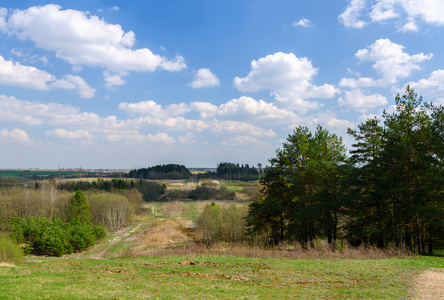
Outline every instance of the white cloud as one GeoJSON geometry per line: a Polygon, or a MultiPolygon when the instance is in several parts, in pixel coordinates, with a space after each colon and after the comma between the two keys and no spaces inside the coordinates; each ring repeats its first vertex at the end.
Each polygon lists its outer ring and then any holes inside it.
{"type": "Polygon", "coordinates": [[[108,11],[119,11],[119,7],[118,6],[115,6],[108,8],[108,11]]]}
{"type": "Polygon", "coordinates": [[[175,144],[175,140],[171,137],[164,133],[158,133],[154,135],[152,134],[145,135],[140,133],[136,131],[128,131],[123,133],[121,132],[112,133],[105,135],[105,139],[110,142],[119,142],[124,141],[128,143],[140,143],[144,142],[160,144],[175,144]]]}
{"type": "Polygon", "coordinates": [[[60,6],[53,4],[43,6],[36,6],[23,10],[14,10],[7,17],[7,12],[3,9],[0,14],[0,30],[15,35],[22,40],[28,39],[34,42],[37,47],[56,52],[56,56],[65,60],[75,66],[82,65],[97,67],[102,67],[114,72],[131,71],[153,71],[159,68],[172,71],[176,71],[186,67],[182,56],[177,56],[172,62],[164,57],[153,54],[148,48],[133,49],[136,39],[133,31],[124,32],[121,26],[117,24],[111,24],[89,13],[70,9],[63,10],[60,6]]]}
{"type": "Polygon", "coordinates": [[[132,115],[140,115],[151,116],[161,118],[165,118],[169,117],[182,115],[190,110],[187,104],[183,103],[178,104],[174,104],[167,106],[163,110],[162,106],[151,100],[146,101],[135,103],[131,103],[125,102],[119,104],[119,109],[127,112],[132,115]]]}
{"type": "Polygon", "coordinates": [[[194,88],[200,88],[218,86],[220,85],[219,79],[217,78],[215,74],[212,73],[210,69],[206,68],[202,68],[197,71],[194,77],[193,81],[190,85],[194,88]]]}
{"type": "Polygon", "coordinates": [[[247,120],[259,123],[267,122],[267,124],[279,124],[291,122],[293,120],[298,119],[294,112],[288,110],[277,108],[274,104],[266,102],[262,100],[257,101],[250,97],[241,97],[238,99],[233,99],[224,104],[220,105],[215,113],[219,117],[241,120],[247,120]]]}
{"type": "Polygon", "coordinates": [[[404,24],[399,30],[399,31],[404,32],[410,32],[408,31],[415,32],[419,30],[419,29],[415,22],[411,21],[404,24]]]}
{"type": "Polygon", "coordinates": [[[95,90],[88,85],[81,77],[72,75],[67,75],[63,77],[63,79],[56,80],[56,77],[46,72],[31,66],[24,66],[17,62],[7,61],[0,55],[0,84],[24,88],[42,90],[50,90],[51,88],[70,89],[77,89],[81,98],[90,98],[94,96],[95,90]]]}
{"type": "Polygon", "coordinates": [[[339,84],[339,86],[353,88],[353,89],[361,87],[373,87],[377,86],[381,84],[381,82],[368,77],[361,77],[357,79],[351,78],[342,78],[339,84]]]}
{"type": "Polygon", "coordinates": [[[106,71],[104,71],[103,74],[105,82],[105,86],[109,88],[116,86],[124,85],[126,83],[125,82],[122,78],[123,76],[127,76],[129,74],[126,72],[113,73],[106,71]]]}
{"type": "Polygon", "coordinates": [[[15,129],[8,131],[7,129],[3,129],[1,130],[0,131],[0,137],[1,139],[5,139],[9,141],[21,142],[21,143],[30,141],[28,134],[24,131],[19,129],[15,129]]]}
{"type": "Polygon", "coordinates": [[[326,113],[322,113],[318,114],[317,119],[316,117],[318,123],[324,125],[327,129],[330,128],[338,128],[342,130],[348,127],[354,127],[354,123],[348,120],[339,119],[331,112],[324,112],[326,113]]]}
{"type": "Polygon", "coordinates": [[[160,65],[160,69],[161,68],[168,71],[179,71],[185,68],[186,68],[185,60],[183,56],[177,54],[174,60],[168,60],[164,59],[160,65]]]}
{"type": "Polygon", "coordinates": [[[4,95],[0,95],[0,119],[3,121],[24,123],[30,125],[39,125],[58,116],[64,119],[68,116],[74,115],[79,113],[78,109],[71,106],[64,105],[53,103],[35,103],[18,99],[13,97],[8,97],[4,95]]]}
{"type": "Polygon", "coordinates": [[[341,22],[342,23],[343,23],[345,27],[360,28],[365,27],[366,23],[358,18],[360,17],[362,11],[366,8],[366,0],[350,0],[349,4],[343,13],[338,17],[341,22]]]}
{"type": "Polygon", "coordinates": [[[325,84],[321,86],[317,86],[313,84],[313,77],[317,74],[318,69],[313,67],[311,62],[306,58],[298,58],[292,53],[288,54],[279,52],[251,62],[251,71],[246,77],[242,78],[236,77],[234,80],[235,87],[241,91],[255,92],[260,90],[269,89],[276,99],[292,109],[306,112],[307,110],[319,107],[318,103],[304,100],[304,98],[330,98],[339,93],[338,89],[331,85],[325,84]]]}
{"type": "Polygon", "coordinates": [[[184,136],[179,136],[178,139],[181,144],[187,145],[191,145],[196,143],[195,137],[193,133],[188,133],[184,136]]]}
{"type": "Polygon", "coordinates": [[[299,22],[295,22],[294,21],[293,26],[310,27],[312,26],[312,25],[311,21],[305,18],[303,18],[298,21],[299,22]]]}
{"type": "Polygon", "coordinates": [[[379,94],[365,95],[362,90],[353,90],[351,91],[345,91],[345,96],[338,99],[338,103],[339,105],[354,109],[361,112],[365,112],[369,109],[379,106],[386,105],[388,100],[383,96],[379,94]]]}
{"type": "Polygon", "coordinates": [[[401,45],[392,42],[388,39],[379,39],[369,47],[357,51],[355,55],[360,61],[369,61],[374,62],[372,67],[380,74],[381,78],[377,80],[366,77],[357,79],[343,78],[340,83],[340,86],[353,88],[379,86],[387,86],[391,84],[395,84],[399,79],[409,77],[413,71],[422,69],[419,64],[432,58],[433,54],[427,54],[421,53],[413,55],[410,55],[404,52],[405,47],[401,45]]]}
{"type": "Polygon", "coordinates": [[[50,85],[55,88],[66,89],[77,89],[80,96],[80,97],[85,98],[90,98],[94,97],[95,91],[95,89],[90,87],[85,81],[84,79],[78,76],[72,75],[67,75],[60,79],[50,85]]]}
{"type": "Polygon", "coordinates": [[[366,24],[376,22],[386,22],[390,20],[394,21],[395,27],[400,24],[399,31],[418,31],[417,21],[438,26],[444,26],[444,2],[440,0],[355,0],[351,0],[344,12],[338,17],[345,27],[360,28],[364,27],[366,24]],[[363,16],[367,18],[367,22],[362,20],[363,16]]]}
{"type": "Polygon", "coordinates": [[[237,146],[247,146],[252,148],[257,147],[262,147],[266,146],[267,147],[271,146],[270,144],[259,140],[256,138],[249,136],[238,135],[236,136],[228,139],[221,142],[221,145],[224,146],[236,147],[237,146]]]}
{"type": "Polygon", "coordinates": [[[70,131],[60,128],[55,129],[50,131],[45,132],[49,136],[55,136],[59,138],[66,139],[78,139],[91,138],[91,137],[90,133],[86,130],[78,130],[70,131]]]}
{"type": "Polygon", "coordinates": [[[205,119],[215,116],[217,112],[218,108],[217,106],[207,102],[191,102],[189,106],[191,109],[200,113],[200,118],[205,119]]]}
{"type": "Polygon", "coordinates": [[[440,69],[432,72],[428,79],[422,79],[416,82],[410,82],[408,83],[418,94],[431,97],[442,97],[444,90],[444,70],[440,69]]]}
{"type": "Polygon", "coordinates": [[[57,79],[54,76],[46,72],[31,66],[26,66],[22,65],[18,62],[14,63],[11,60],[7,61],[0,55],[0,84],[20,87],[25,88],[43,90],[49,90],[48,81],[49,83],[57,79]]]}

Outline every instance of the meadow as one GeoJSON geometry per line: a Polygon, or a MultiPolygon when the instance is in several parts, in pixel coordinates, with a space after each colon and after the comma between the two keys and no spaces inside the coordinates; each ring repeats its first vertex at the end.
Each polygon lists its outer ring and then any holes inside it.
{"type": "MultiPolygon", "coordinates": [[[[109,233],[105,239],[87,251],[58,257],[31,255],[26,256],[24,263],[19,266],[0,264],[0,299],[192,299],[388,299],[420,299],[424,291],[418,289],[417,277],[429,270],[444,276],[444,258],[411,255],[394,249],[383,251],[373,248],[353,249],[345,246],[342,250],[332,251],[324,241],[319,241],[314,249],[305,250],[295,245],[278,245],[268,248],[218,243],[207,245],[194,242],[195,237],[192,227],[206,206],[214,202],[221,205],[235,204],[240,207],[248,204],[245,199],[255,187],[251,184],[228,182],[219,182],[236,193],[236,200],[194,200],[144,203],[143,207],[144,213],[136,217],[131,225],[109,233]]],[[[186,189],[199,182],[166,182],[170,192],[186,189]]]]}

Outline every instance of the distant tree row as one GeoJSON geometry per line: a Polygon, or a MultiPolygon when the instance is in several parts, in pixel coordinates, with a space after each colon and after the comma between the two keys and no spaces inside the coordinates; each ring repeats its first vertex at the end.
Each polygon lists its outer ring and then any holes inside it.
{"type": "Polygon", "coordinates": [[[191,176],[191,172],[183,165],[173,164],[168,164],[164,165],[157,165],[152,167],[146,168],[135,169],[130,171],[128,176],[131,178],[146,179],[187,179],[191,176]]]}
{"type": "Polygon", "coordinates": [[[257,168],[248,164],[243,164],[227,162],[222,162],[218,164],[216,172],[211,172],[209,171],[205,173],[199,174],[199,178],[212,178],[224,180],[249,181],[258,180],[260,175],[262,171],[262,167],[260,163],[257,168]]]}
{"type": "Polygon", "coordinates": [[[388,246],[404,247],[421,254],[427,253],[432,254],[435,247],[444,247],[444,108],[422,103],[422,99],[408,86],[405,95],[396,97],[396,111],[392,113],[383,112],[383,126],[376,116],[359,125],[357,130],[348,129],[348,133],[356,140],[348,158],[341,138],[319,126],[313,134],[307,127],[297,127],[270,161],[271,165],[261,182],[263,186],[260,197],[251,203],[247,223],[253,235],[264,235],[273,243],[290,240],[298,241],[306,247],[313,247],[316,238],[326,238],[333,248],[339,239],[345,239],[353,245],[365,244],[384,248],[388,246]]]}
{"type": "MultiPolygon", "coordinates": [[[[96,181],[72,181],[58,184],[57,187],[61,190],[66,190],[71,192],[76,191],[80,189],[84,191],[105,191],[109,192],[123,190],[128,190],[137,189],[142,195],[144,200],[148,202],[151,201],[156,201],[160,196],[164,194],[165,190],[161,184],[154,182],[143,181],[142,179],[134,181],[135,180],[119,179],[115,178],[111,180],[104,180],[99,177],[96,181]]],[[[35,187],[38,188],[38,183],[37,181],[35,187]]]]}

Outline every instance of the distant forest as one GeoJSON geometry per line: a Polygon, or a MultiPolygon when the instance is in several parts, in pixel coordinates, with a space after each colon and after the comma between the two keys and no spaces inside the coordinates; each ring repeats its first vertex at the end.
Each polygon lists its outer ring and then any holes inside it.
{"type": "Polygon", "coordinates": [[[222,162],[218,164],[216,172],[211,172],[209,171],[205,173],[199,174],[199,178],[211,178],[224,180],[251,181],[258,180],[263,170],[261,164],[258,164],[258,169],[248,164],[244,164],[240,165],[239,163],[222,162]]]}
{"type": "Polygon", "coordinates": [[[183,165],[173,164],[168,164],[164,165],[158,165],[151,167],[147,168],[143,168],[131,170],[128,174],[129,178],[146,179],[187,179],[191,176],[191,172],[183,165]]]}

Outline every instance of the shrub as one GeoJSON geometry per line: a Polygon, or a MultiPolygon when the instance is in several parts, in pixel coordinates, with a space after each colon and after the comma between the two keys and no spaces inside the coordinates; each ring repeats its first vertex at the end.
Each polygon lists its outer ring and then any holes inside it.
{"type": "Polygon", "coordinates": [[[69,242],[75,251],[81,251],[86,250],[90,246],[94,245],[96,241],[96,237],[91,223],[72,223],[69,225],[70,237],[69,242]]]}
{"type": "Polygon", "coordinates": [[[11,222],[11,228],[13,232],[13,238],[20,243],[28,243],[27,248],[39,253],[58,256],[71,253],[75,251],[82,251],[95,244],[97,240],[102,238],[107,234],[102,226],[94,226],[89,222],[80,222],[66,223],[58,219],[48,219],[40,217],[28,217],[26,218],[14,218],[11,222]]]}
{"type": "Polygon", "coordinates": [[[245,237],[245,217],[248,213],[244,205],[240,209],[234,204],[222,207],[213,202],[211,205],[207,205],[199,216],[197,222],[197,230],[205,243],[210,244],[219,241],[227,242],[230,243],[242,241],[245,237]]]}
{"type": "Polygon", "coordinates": [[[24,255],[23,251],[12,239],[4,237],[0,237],[0,262],[13,263],[11,264],[19,265],[22,263],[24,255]]]}
{"type": "Polygon", "coordinates": [[[47,220],[49,221],[45,227],[41,230],[39,235],[35,239],[32,244],[34,250],[42,253],[47,254],[58,256],[71,253],[73,252],[73,248],[70,242],[70,232],[67,224],[57,219],[52,220],[47,220]]]}

